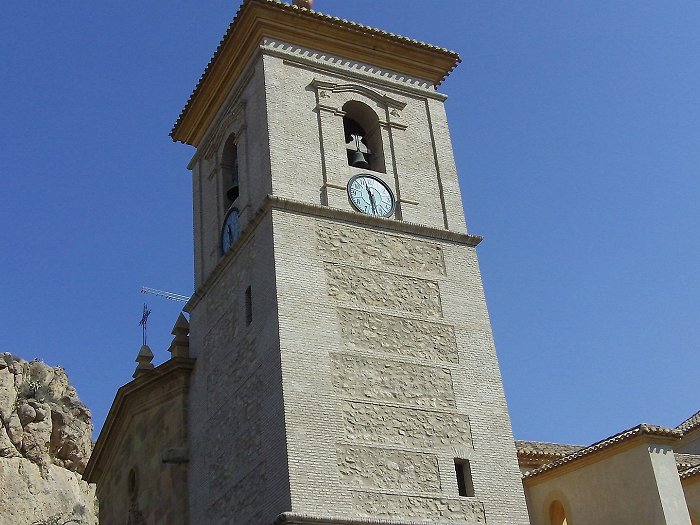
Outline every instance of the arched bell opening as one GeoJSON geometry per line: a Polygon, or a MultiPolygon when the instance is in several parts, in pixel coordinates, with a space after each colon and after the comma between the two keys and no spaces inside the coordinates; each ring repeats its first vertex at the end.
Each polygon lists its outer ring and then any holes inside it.
{"type": "Polygon", "coordinates": [[[224,199],[226,204],[225,209],[228,209],[236,200],[240,194],[238,160],[238,150],[234,135],[233,134],[228,137],[223,150],[221,162],[221,168],[223,184],[224,199]]]}
{"type": "Polygon", "coordinates": [[[356,101],[349,101],[342,108],[344,113],[343,122],[348,165],[383,173],[386,173],[381,132],[377,115],[370,107],[363,103],[356,101]]]}

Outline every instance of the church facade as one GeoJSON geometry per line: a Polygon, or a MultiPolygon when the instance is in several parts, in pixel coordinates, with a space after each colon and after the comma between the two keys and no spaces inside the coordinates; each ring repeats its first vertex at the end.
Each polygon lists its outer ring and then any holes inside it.
{"type": "Polygon", "coordinates": [[[374,29],[274,0],[245,0],[170,134],[173,139],[197,148],[189,166],[193,179],[195,291],[173,329],[172,359],[154,368],[149,350],[142,349],[134,380],[119,390],[84,476],[97,485],[101,524],[350,524],[483,523],[499,525],[575,523],[572,498],[551,498],[556,489],[538,490],[555,469],[527,460],[526,446],[513,441],[476,255],[480,237],[467,232],[440,83],[460,61],[457,53],[374,29]],[[542,521],[531,505],[545,509],[548,521],[542,521]]]}

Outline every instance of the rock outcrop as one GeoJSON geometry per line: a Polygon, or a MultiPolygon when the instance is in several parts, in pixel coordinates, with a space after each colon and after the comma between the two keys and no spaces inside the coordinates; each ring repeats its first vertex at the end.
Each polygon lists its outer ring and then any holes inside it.
{"type": "Polygon", "coordinates": [[[8,353],[0,354],[0,523],[4,525],[94,525],[98,522],[94,487],[82,481],[81,476],[92,451],[92,425],[90,411],[79,399],[63,368],[49,366],[38,360],[27,362],[8,353]]]}

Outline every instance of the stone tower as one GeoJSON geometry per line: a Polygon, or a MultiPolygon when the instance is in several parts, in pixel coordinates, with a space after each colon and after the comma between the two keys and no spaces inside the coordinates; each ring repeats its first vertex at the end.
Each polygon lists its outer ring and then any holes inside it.
{"type": "Polygon", "coordinates": [[[193,176],[195,271],[195,293],[185,308],[190,315],[189,356],[196,360],[188,383],[187,415],[189,524],[332,524],[444,522],[513,525],[529,523],[475,250],[481,238],[467,232],[442,96],[435,88],[459,62],[457,53],[273,0],[245,0],[173,129],[171,138],[197,148],[189,167],[193,176]]]}

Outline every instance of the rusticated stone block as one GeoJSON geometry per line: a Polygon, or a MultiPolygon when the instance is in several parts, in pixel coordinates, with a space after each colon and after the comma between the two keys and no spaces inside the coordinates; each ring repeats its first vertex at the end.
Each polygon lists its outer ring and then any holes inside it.
{"type": "Polygon", "coordinates": [[[455,332],[453,326],[370,312],[341,308],[338,311],[342,337],[346,344],[353,349],[368,350],[407,357],[456,363],[458,359],[455,332]]]}
{"type": "Polygon", "coordinates": [[[389,444],[419,448],[462,446],[472,447],[469,419],[465,415],[453,413],[445,413],[414,409],[385,406],[360,402],[345,401],[341,403],[346,437],[349,441],[382,444],[389,444]]]}
{"type": "Polygon", "coordinates": [[[451,374],[448,369],[338,354],[332,354],[332,364],[333,384],[340,392],[341,396],[377,402],[392,402],[417,406],[425,408],[455,409],[455,402],[451,374]]]}
{"type": "Polygon", "coordinates": [[[457,521],[461,524],[486,524],[485,513],[482,503],[476,500],[460,499],[436,498],[387,494],[353,491],[353,503],[356,510],[368,516],[387,518],[432,519],[451,521],[457,521]]]}
{"type": "Polygon", "coordinates": [[[321,257],[351,264],[374,265],[384,265],[422,273],[431,272],[445,275],[445,268],[442,250],[440,246],[427,242],[380,232],[351,227],[339,224],[331,225],[322,224],[318,228],[318,249],[321,257]]]}
{"type": "Polygon", "coordinates": [[[411,452],[355,446],[339,446],[337,454],[340,477],[343,483],[360,488],[400,490],[405,491],[440,492],[440,478],[437,458],[433,455],[411,452]]]}
{"type": "Polygon", "coordinates": [[[340,302],[349,304],[388,308],[428,317],[438,317],[442,314],[438,282],[408,277],[348,266],[328,264],[326,267],[329,295],[340,302]]]}

